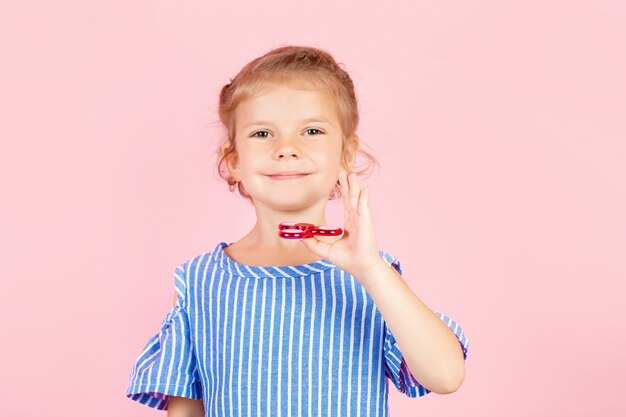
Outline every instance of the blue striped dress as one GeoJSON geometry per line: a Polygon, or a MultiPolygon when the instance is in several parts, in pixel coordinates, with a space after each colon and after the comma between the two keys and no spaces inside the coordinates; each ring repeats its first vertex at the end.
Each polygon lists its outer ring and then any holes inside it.
{"type": "MultiPolygon", "coordinates": [[[[205,415],[214,417],[267,416],[339,416],[388,416],[388,379],[401,392],[410,397],[418,397],[430,393],[411,374],[393,336],[372,299],[355,278],[327,261],[323,260],[299,266],[261,267],[243,265],[232,260],[223,250],[228,244],[220,241],[213,250],[188,260],[175,269],[174,280],[178,301],[163,319],[159,332],[150,338],[133,365],[126,393],[127,397],[153,408],[167,410],[169,395],[203,400],[205,415]]],[[[466,359],[469,342],[460,326],[450,318],[440,313],[435,313],[456,334],[466,359]]],[[[379,250],[381,257],[402,275],[400,263],[393,255],[379,250]]]]}

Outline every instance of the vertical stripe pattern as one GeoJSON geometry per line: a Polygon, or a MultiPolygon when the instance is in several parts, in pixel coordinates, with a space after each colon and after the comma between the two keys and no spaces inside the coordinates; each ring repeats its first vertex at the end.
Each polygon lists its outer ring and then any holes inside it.
{"type": "MultiPolygon", "coordinates": [[[[388,416],[388,381],[407,396],[419,397],[430,393],[410,373],[395,340],[371,298],[355,278],[324,260],[298,266],[257,267],[240,264],[228,257],[223,250],[228,244],[220,241],[213,251],[201,254],[177,267],[174,274],[178,303],[166,315],[158,333],[150,339],[133,365],[126,394],[128,398],[157,409],[166,410],[169,396],[178,396],[203,400],[206,416],[280,416],[291,417],[314,416],[388,416]]],[[[458,338],[466,359],[469,343],[460,326],[449,317],[436,313],[458,338]]],[[[380,250],[380,256],[402,274],[400,262],[390,254],[380,250]]]]}

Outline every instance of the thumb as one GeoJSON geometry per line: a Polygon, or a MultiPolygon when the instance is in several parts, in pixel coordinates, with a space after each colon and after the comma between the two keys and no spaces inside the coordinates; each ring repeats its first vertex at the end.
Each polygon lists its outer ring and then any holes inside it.
{"type": "Polygon", "coordinates": [[[314,237],[307,238],[301,239],[301,242],[313,253],[321,257],[326,257],[327,254],[331,245],[325,242],[319,240],[314,237]]]}

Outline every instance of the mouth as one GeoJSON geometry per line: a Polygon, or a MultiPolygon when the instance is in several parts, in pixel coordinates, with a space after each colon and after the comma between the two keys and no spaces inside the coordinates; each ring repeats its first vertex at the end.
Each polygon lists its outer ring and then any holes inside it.
{"type": "Polygon", "coordinates": [[[278,173],[280,174],[267,175],[270,179],[279,180],[290,180],[303,178],[309,175],[311,175],[307,173],[278,173]]]}

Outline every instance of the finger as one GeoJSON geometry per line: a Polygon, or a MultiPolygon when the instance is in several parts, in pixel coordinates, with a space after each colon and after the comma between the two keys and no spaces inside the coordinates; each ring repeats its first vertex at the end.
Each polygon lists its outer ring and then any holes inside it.
{"type": "Polygon", "coordinates": [[[364,215],[368,213],[369,207],[369,189],[370,188],[366,187],[361,191],[359,198],[359,203],[358,211],[359,215],[364,215]]]}
{"type": "Polygon", "coordinates": [[[311,238],[306,238],[301,240],[304,245],[313,253],[326,259],[330,250],[330,244],[321,241],[313,237],[311,238]]]}
{"type": "Polygon", "coordinates": [[[358,204],[360,192],[360,187],[358,183],[358,179],[356,173],[351,173],[348,177],[348,181],[350,189],[349,191],[351,208],[356,211],[358,210],[358,204]]]}
{"type": "Polygon", "coordinates": [[[349,208],[349,189],[347,179],[347,174],[345,170],[341,169],[339,174],[340,188],[341,193],[343,202],[346,209],[349,208]]]}

